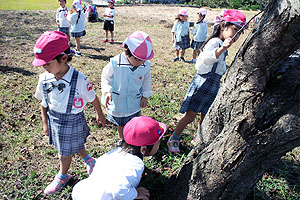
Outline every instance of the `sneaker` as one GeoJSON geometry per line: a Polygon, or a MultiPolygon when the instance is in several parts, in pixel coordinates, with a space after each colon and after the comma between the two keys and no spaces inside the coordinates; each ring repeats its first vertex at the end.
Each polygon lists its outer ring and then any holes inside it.
{"type": "Polygon", "coordinates": [[[114,44],[114,40],[112,38],[110,41],[110,44],[114,44]]]}
{"type": "Polygon", "coordinates": [[[125,140],[118,140],[117,145],[117,147],[121,147],[121,146],[125,140]]]}
{"type": "Polygon", "coordinates": [[[196,59],[193,59],[188,62],[193,64],[196,63],[196,59]]]}
{"type": "Polygon", "coordinates": [[[169,152],[176,153],[180,153],[179,146],[179,141],[177,140],[169,140],[172,138],[170,137],[167,144],[169,152]]]}
{"type": "Polygon", "coordinates": [[[81,52],[79,51],[75,51],[75,55],[77,56],[81,56],[81,52]]]}
{"type": "Polygon", "coordinates": [[[72,47],[74,46],[70,40],[69,42],[69,46],[72,47]]]}
{"type": "Polygon", "coordinates": [[[89,174],[90,175],[93,171],[93,169],[96,163],[96,160],[94,158],[90,157],[85,163],[88,175],[89,174]]]}
{"type": "Polygon", "coordinates": [[[186,62],[183,56],[179,59],[183,62],[186,62]]]}
{"type": "Polygon", "coordinates": [[[105,43],[108,42],[108,39],[106,39],[101,42],[105,43]]]}
{"type": "Polygon", "coordinates": [[[173,62],[179,61],[179,58],[177,57],[175,58],[173,58],[173,62]]]}
{"type": "Polygon", "coordinates": [[[68,173],[66,179],[61,179],[60,177],[56,176],[55,177],[53,181],[45,188],[44,193],[47,194],[52,194],[60,191],[67,183],[71,177],[68,173]]]}

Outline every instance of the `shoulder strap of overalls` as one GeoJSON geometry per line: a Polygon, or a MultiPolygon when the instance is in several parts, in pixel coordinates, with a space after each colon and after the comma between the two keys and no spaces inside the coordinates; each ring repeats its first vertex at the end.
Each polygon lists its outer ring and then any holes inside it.
{"type": "Polygon", "coordinates": [[[48,84],[46,82],[46,75],[45,77],[44,83],[45,82],[44,84],[43,82],[43,93],[45,101],[47,105],[47,108],[49,103],[48,97],[47,86],[48,84]]]}
{"type": "Polygon", "coordinates": [[[71,80],[71,87],[69,97],[66,113],[71,113],[72,108],[75,94],[77,81],[78,77],[78,71],[74,69],[73,74],[71,80]]]}

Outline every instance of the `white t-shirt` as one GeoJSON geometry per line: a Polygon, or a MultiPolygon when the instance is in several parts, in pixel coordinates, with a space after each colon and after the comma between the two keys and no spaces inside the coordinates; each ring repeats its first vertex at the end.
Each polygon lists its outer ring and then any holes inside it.
{"type": "Polygon", "coordinates": [[[81,11],[80,18],[79,17],[78,23],[76,23],[79,15],[78,13],[68,14],[67,18],[70,23],[71,21],[71,28],[70,32],[72,33],[81,32],[85,30],[85,24],[84,26],[85,20],[85,15],[83,11],[81,11]]]}
{"type": "Polygon", "coordinates": [[[220,38],[216,37],[211,39],[210,39],[205,46],[203,50],[198,57],[196,62],[195,67],[197,71],[197,73],[201,74],[205,74],[211,71],[214,63],[218,62],[217,68],[216,69],[216,73],[220,75],[223,75],[226,71],[226,62],[225,55],[224,51],[219,57],[220,58],[216,58],[215,52],[216,50],[217,49],[223,45],[223,41],[220,38]]]}
{"type": "Polygon", "coordinates": [[[69,22],[67,18],[68,12],[69,12],[69,8],[68,8],[65,6],[64,8],[60,7],[57,10],[56,17],[56,21],[59,21],[60,25],[60,27],[69,27],[69,22]]]}
{"type": "Polygon", "coordinates": [[[104,14],[108,16],[114,16],[112,17],[104,17],[104,20],[109,20],[110,21],[114,20],[115,13],[115,9],[107,8],[106,7],[104,14]]]}
{"type": "MultiPolygon", "coordinates": [[[[61,113],[66,113],[67,105],[68,103],[71,86],[70,84],[74,69],[74,68],[70,67],[68,71],[60,80],[56,80],[55,75],[47,72],[42,73],[39,77],[39,81],[36,89],[35,96],[37,99],[42,101],[41,105],[46,108],[47,104],[44,98],[43,87],[43,83],[47,83],[47,89],[52,87],[53,89],[48,94],[48,98],[50,102],[48,105],[49,109],[61,113]],[[64,86],[60,92],[58,87],[56,87],[60,84],[64,84],[64,86]],[[52,83],[54,86],[53,88],[52,83]]],[[[76,114],[82,111],[87,103],[92,101],[96,98],[95,92],[92,88],[92,84],[88,80],[83,74],[79,72],[78,74],[78,78],[76,86],[75,94],[72,108],[71,113],[76,114]]]]}
{"type": "Polygon", "coordinates": [[[72,196],[73,200],[132,200],[136,198],[138,193],[137,194],[136,188],[140,181],[144,168],[144,164],[142,160],[138,157],[128,153],[121,151],[121,148],[117,148],[109,152],[96,159],[96,164],[91,175],[88,178],[81,181],[76,184],[73,189],[72,196]]]}

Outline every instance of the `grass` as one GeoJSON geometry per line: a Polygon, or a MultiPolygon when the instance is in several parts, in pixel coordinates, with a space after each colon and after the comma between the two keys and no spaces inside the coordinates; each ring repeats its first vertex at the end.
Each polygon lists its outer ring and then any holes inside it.
{"type": "MultiPolygon", "coordinates": [[[[59,6],[59,4],[57,0],[8,0],[10,1],[4,0],[0,0],[0,9],[3,10],[50,10],[57,9],[59,6]]],[[[71,7],[73,0],[69,0],[68,2],[67,0],[67,7],[71,7]]]]}
{"type": "MultiPolygon", "coordinates": [[[[55,1],[51,1],[54,7],[48,6],[53,10],[39,11],[23,11],[30,8],[30,4],[35,5],[34,1],[28,1],[28,8],[22,6],[22,11],[0,11],[2,19],[0,23],[0,33],[2,37],[0,41],[0,97],[0,149],[1,153],[0,164],[0,196],[4,199],[70,199],[72,188],[78,181],[87,177],[84,166],[79,156],[75,155],[70,168],[71,181],[61,192],[52,196],[47,196],[42,193],[44,189],[59,169],[57,151],[48,145],[48,138],[41,133],[42,128],[40,116],[39,103],[34,97],[35,88],[38,80],[38,75],[43,72],[43,68],[33,67],[31,64],[33,57],[32,49],[37,38],[46,30],[55,30],[55,9],[60,5],[55,1]]],[[[141,110],[143,114],[165,123],[168,127],[168,132],[162,140],[159,152],[154,156],[145,160],[145,172],[140,185],[149,188],[151,195],[151,199],[162,199],[162,188],[169,175],[178,169],[192,147],[191,141],[192,135],[196,128],[196,123],[189,125],[183,134],[181,146],[182,154],[178,155],[169,154],[166,146],[167,140],[178,121],[182,116],[178,111],[188,86],[195,72],[193,65],[179,62],[170,62],[175,54],[170,41],[170,29],[173,19],[165,17],[165,22],[161,22],[161,13],[167,16],[165,8],[155,7],[157,14],[149,20],[147,7],[138,7],[142,12],[131,12],[136,7],[118,7],[117,12],[115,34],[116,45],[100,43],[103,37],[102,22],[86,24],[87,35],[82,38],[82,58],[73,58],[71,65],[86,75],[93,84],[97,95],[101,95],[100,79],[102,70],[112,56],[122,52],[120,44],[129,34],[136,30],[146,31],[150,36],[153,42],[155,56],[151,61],[153,95],[149,100],[147,108],[141,110]],[[134,24],[132,18],[136,19],[134,24]]],[[[253,199],[299,199],[300,191],[299,187],[300,183],[300,161],[299,150],[294,150],[281,159],[277,165],[267,171],[257,185],[253,192],[253,199]]],[[[110,124],[103,128],[97,125],[94,108],[88,103],[85,110],[87,121],[91,131],[86,147],[91,156],[97,157],[114,148],[118,139],[116,128],[110,124]]],[[[251,29],[249,29],[229,51],[228,64],[232,61],[236,52],[251,29]]],[[[191,59],[192,52],[189,48],[186,52],[186,60],[191,59]]],[[[19,4],[14,1],[1,1],[1,6],[9,4],[5,2],[14,3],[15,7],[19,4]]],[[[198,8],[189,8],[191,14],[198,8]]],[[[247,17],[254,13],[246,12],[247,17]]],[[[178,8],[174,8],[172,12],[176,13],[178,8]]],[[[37,9],[42,10],[41,6],[37,9]]]]}

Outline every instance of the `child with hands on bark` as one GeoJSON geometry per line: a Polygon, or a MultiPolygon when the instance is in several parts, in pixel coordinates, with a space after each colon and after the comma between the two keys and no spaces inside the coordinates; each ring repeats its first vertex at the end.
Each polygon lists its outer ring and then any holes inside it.
{"type": "Polygon", "coordinates": [[[144,169],[143,156],[152,156],[159,150],[160,140],[166,132],[166,125],[158,122],[146,116],[141,116],[139,117],[135,117],[128,122],[124,127],[124,141],[121,146],[105,154],[98,158],[93,173],[88,178],[81,181],[74,186],[72,194],[73,200],[83,200],[87,199],[92,200],[128,200],[139,199],[148,200],[150,195],[149,191],[142,187],[138,187],[144,169]]]}
{"type": "Polygon", "coordinates": [[[168,144],[169,151],[175,153],[179,153],[179,139],[185,127],[195,119],[198,113],[201,113],[201,117],[198,126],[196,137],[198,137],[200,133],[200,126],[205,116],[216,97],[220,86],[220,80],[226,69],[226,63],[227,49],[239,38],[240,34],[238,34],[234,39],[233,37],[243,26],[246,22],[246,18],[244,14],[237,10],[230,9],[225,11],[222,19],[214,32],[203,45],[202,51],[198,57],[195,66],[197,73],[190,84],[179,112],[185,114],[179,121],[173,134],[169,139],[168,144]]]}
{"type": "Polygon", "coordinates": [[[60,169],[52,182],[45,188],[44,193],[51,194],[60,191],[70,178],[70,175],[67,173],[72,159],[72,154],[78,153],[83,160],[86,166],[88,174],[92,173],[95,163],[95,159],[90,156],[87,152],[84,145],[89,134],[89,128],[86,121],[83,110],[87,103],[91,102],[95,109],[98,115],[97,122],[105,126],[106,120],[102,112],[101,105],[92,87],[92,85],[84,75],[67,64],[72,60],[72,53],[68,44],[69,40],[65,34],[59,31],[50,31],[42,34],[35,44],[34,50],[35,58],[32,64],[35,66],[42,66],[46,71],[39,76],[39,81],[36,89],[35,96],[38,100],[41,100],[41,113],[43,124],[43,131],[49,138],[49,143],[58,151],[60,164],[60,169]]]}
{"type": "Polygon", "coordinates": [[[125,49],[125,52],[111,58],[110,63],[103,68],[101,79],[101,85],[102,95],[101,102],[107,109],[107,119],[117,126],[120,142],[124,139],[123,134],[123,127],[128,121],[134,117],[141,116],[141,108],[147,107],[147,99],[152,95],[151,86],[150,59],[152,59],[154,55],[152,48],[152,43],[148,34],[141,31],[136,31],[126,38],[122,45],[125,49]]]}

